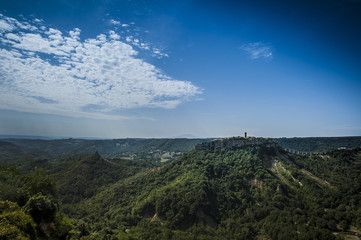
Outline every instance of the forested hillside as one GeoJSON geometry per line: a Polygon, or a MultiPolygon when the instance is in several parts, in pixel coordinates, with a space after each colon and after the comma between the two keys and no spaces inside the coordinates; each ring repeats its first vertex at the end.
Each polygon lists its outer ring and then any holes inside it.
{"type": "Polygon", "coordinates": [[[91,154],[97,151],[103,156],[109,158],[122,158],[126,157],[130,159],[148,159],[158,161],[162,161],[173,160],[181,155],[181,154],[190,150],[197,144],[211,140],[209,139],[185,139],[180,138],[176,139],[140,139],[132,138],[130,139],[96,140],[72,139],[45,140],[33,139],[2,139],[0,142],[0,160],[11,159],[18,157],[28,157],[39,158],[56,159],[62,156],[72,154],[84,155],[85,154],[91,154]]]}
{"type": "MultiPolygon", "coordinates": [[[[164,162],[175,159],[183,153],[193,149],[195,145],[212,140],[210,139],[188,139],[184,138],[172,139],[137,139],[133,138],[125,139],[101,140],[67,139],[58,139],[54,140],[46,139],[23,139],[9,138],[0,140],[0,161],[17,158],[54,159],[58,159],[64,156],[77,154],[78,155],[91,154],[97,151],[104,157],[111,158],[145,159],[164,162]]],[[[361,137],[315,137],[311,138],[276,138],[272,140],[276,142],[283,148],[304,153],[321,152],[333,149],[344,148],[354,148],[361,147],[361,137]]]]}
{"type": "Polygon", "coordinates": [[[344,148],[349,148],[349,149],[361,147],[361,137],[306,137],[304,138],[275,138],[274,141],[284,148],[304,153],[317,152],[322,152],[333,149],[344,148]]]}
{"type": "Polygon", "coordinates": [[[0,238],[5,240],[18,239],[24,240],[29,239],[66,239],[73,227],[70,221],[64,215],[59,212],[59,203],[56,198],[57,192],[56,182],[42,170],[38,169],[26,174],[21,174],[17,169],[10,166],[0,165],[0,238]]]}
{"type": "MultiPolygon", "coordinates": [[[[108,159],[97,153],[84,157],[71,157],[60,162],[48,162],[50,165],[47,178],[52,179],[57,183],[60,212],[68,218],[72,230],[65,232],[69,239],[269,239],[356,239],[361,237],[361,148],[333,150],[321,155],[297,155],[285,151],[271,139],[253,138],[226,138],[203,143],[174,161],[164,165],[156,165],[151,161],[132,161],[128,159],[108,159]]],[[[24,175],[15,170],[10,170],[15,173],[1,178],[1,191],[7,192],[1,200],[15,202],[21,207],[27,204],[28,198],[20,197],[27,193],[28,188],[21,187],[29,173],[24,175]],[[11,184],[17,187],[15,192],[10,188],[11,184]]],[[[36,222],[33,217],[30,225],[35,229],[40,229],[41,221],[36,222]]],[[[24,207],[17,210],[28,214],[24,207]]],[[[35,235],[25,235],[33,239],[38,239],[35,235]]],[[[26,229],[18,227],[21,231],[28,233],[26,229]]],[[[54,239],[62,239],[54,234],[54,239]]],[[[15,225],[13,221],[7,225],[15,225]]]]}

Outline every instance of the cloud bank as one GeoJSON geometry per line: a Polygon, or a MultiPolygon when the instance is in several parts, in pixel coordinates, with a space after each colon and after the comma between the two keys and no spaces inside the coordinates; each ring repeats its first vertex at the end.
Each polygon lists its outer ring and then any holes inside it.
{"type": "Polygon", "coordinates": [[[161,70],[141,59],[137,58],[138,52],[134,47],[141,51],[149,51],[157,57],[168,56],[157,49],[153,49],[130,35],[126,41],[120,41],[121,37],[114,31],[110,31],[105,34],[99,34],[98,37],[81,40],[81,30],[77,28],[65,33],[53,28],[47,27],[42,20],[36,19],[29,21],[13,19],[0,14],[0,108],[22,111],[80,117],[100,118],[109,119],[122,117],[115,114],[119,110],[139,108],[173,108],[197,95],[202,93],[201,89],[189,82],[176,80],[165,74],[161,70]]]}
{"type": "Polygon", "coordinates": [[[259,42],[254,42],[256,43],[251,43],[243,45],[240,48],[249,54],[251,59],[255,60],[258,59],[262,59],[269,60],[273,59],[272,49],[271,46],[265,43],[259,42]]]}

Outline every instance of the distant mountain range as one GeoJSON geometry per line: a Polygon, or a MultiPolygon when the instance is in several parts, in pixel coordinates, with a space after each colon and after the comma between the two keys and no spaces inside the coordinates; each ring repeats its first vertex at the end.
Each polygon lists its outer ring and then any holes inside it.
{"type": "Polygon", "coordinates": [[[19,139],[12,138],[0,140],[0,162],[6,159],[11,159],[17,157],[25,157],[42,158],[55,159],[66,155],[73,154],[84,155],[93,153],[97,151],[103,156],[109,158],[147,159],[157,161],[164,161],[173,160],[178,157],[183,153],[192,149],[196,144],[208,141],[211,139],[186,139],[182,138],[172,139],[123,139],[101,140],[67,139],[46,140],[40,139],[19,139]]]}
{"type": "Polygon", "coordinates": [[[32,139],[47,140],[51,140],[55,139],[55,138],[40,136],[21,135],[0,135],[0,139],[32,139]]]}
{"type": "MultiPolygon", "coordinates": [[[[192,138],[147,139],[135,138],[98,140],[100,139],[52,139],[44,137],[28,136],[6,136],[4,135],[0,137],[0,162],[5,159],[10,159],[16,157],[26,157],[55,159],[65,155],[74,154],[84,155],[93,153],[97,150],[103,157],[112,158],[145,159],[157,161],[163,161],[174,160],[183,153],[193,149],[195,145],[204,142],[210,141],[212,139],[192,138]]],[[[352,148],[361,147],[361,137],[314,137],[312,138],[277,138],[271,139],[282,147],[292,152],[299,152],[306,153],[326,151],[330,149],[345,148],[352,148]]]]}

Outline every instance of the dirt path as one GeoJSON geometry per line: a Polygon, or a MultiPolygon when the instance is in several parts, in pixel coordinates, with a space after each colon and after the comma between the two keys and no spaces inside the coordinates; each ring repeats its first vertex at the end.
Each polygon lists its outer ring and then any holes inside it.
{"type": "Polygon", "coordinates": [[[304,169],[301,169],[301,172],[307,176],[314,180],[319,184],[322,186],[325,186],[331,189],[337,190],[336,189],[336,187],[332,186],[330,183],[323,179],[317,177],[310,172],[304,169]]]}

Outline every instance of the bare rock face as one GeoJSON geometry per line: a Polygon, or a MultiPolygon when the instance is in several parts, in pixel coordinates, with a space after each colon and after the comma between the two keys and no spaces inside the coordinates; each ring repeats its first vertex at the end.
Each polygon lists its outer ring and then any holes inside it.
{"type": "Polygon", "coordinates": [[[248,146],[257,146],[274,147],[278,144],[274,142],[273,143],[272,139],[264,138],[260,138],[250,137],[246,138],[242,137],[233,137],[229,138],[225,138],[212,140],[212,141],[199,144],[195,145],[195,149],[200,150],[209,150],[222,149],[220,148],[227,149],[233,149],[242,148],[248,146]]]}

